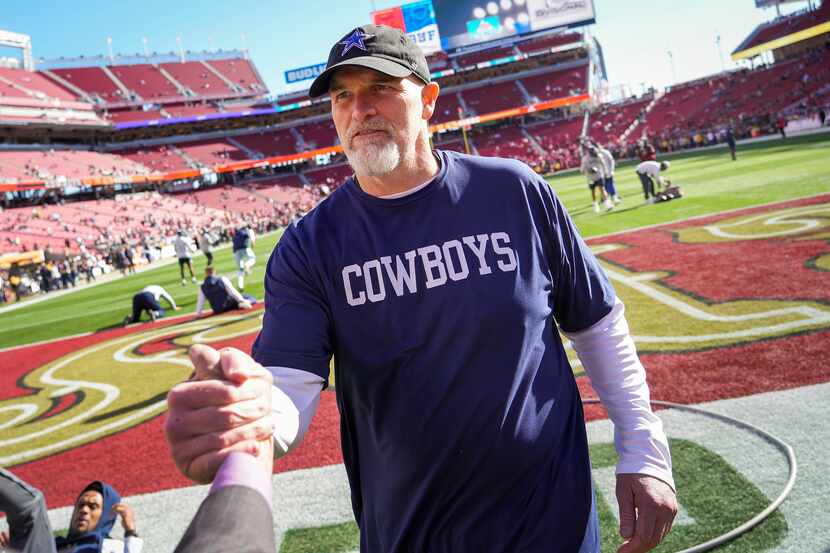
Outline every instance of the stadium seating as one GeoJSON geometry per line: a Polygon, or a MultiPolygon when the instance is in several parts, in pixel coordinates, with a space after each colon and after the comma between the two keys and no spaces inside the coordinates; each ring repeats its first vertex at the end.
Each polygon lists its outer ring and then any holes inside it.
{"type": "Polygon", "coordinates": [[[184,158],[177,154],[175,150],[164,145],[131,149],[118,151],[117,154],[134,161],[148,168],[153,172],[157,172],[161,173],[187,169],[191,167],[184,158]]]}
{"type": "Polygon", "coordinates": [[[661,135],[674,129],[688,129],[687,121],[710,101],[714,92],[718,89],[725,77],[717,76],[712,78],[695,81],[674,86],[659,99],[646,117],[644,128],[651,134],[661,135]]]}
{"type": "Polygon", "coordinates": [[[294,137],[289,130],[285,129],[277,131],[242,135],[233,137],[234,140],[251,150],[259,153],[266,157],[270,156],[287,155],[293,154],[298,151],[296,141],[294,137]]]}
{"type": "Polygon", "coordinates": [[[524,53],[530,53],[548,50],[555,47],[578,42],[582,40],[582,35],[578,33],[560,33],[562,34],[549,35],[517,44],[517,48],[524,53]]]}
{"type": "Polygon", "coordinates": [[[579,166],[578,142],[583,124],[583,117],[574,117],[569,119],[544,122],[527,126],[527,130],[548,153],[548,158],[559,162],[562,168],[579,166]]]}
{"type": "Polygon", "coordinates": [[[517,126],[503,126],[491,128],[475,133],[473,138],[479,154],[485,156],[504,157],[516,159],[532,164],[541,156],[533,147],[529,139],[523,134],[522,129],[517,126]]]}
{"type": "Polygon", "coordinates": [[[267,92],[267,89],[261,81],[256,71],[247,59],[231,59],[229,60],[213,60],[205,62],[217,70],[226,78],[248,92],[257,93],[267,92]]]}
{"type": "Polygon", "coordinates": [[[150,172],[145,166],[119,155],[86,151],[57,150],[39,150],[37,151],[0,151],[0,165],[3,169],[3,176],[17,179],[38,178],[46,179],[60,176],[70,178],[79,178],[91,176],[135,175],[146,174],[150,172]]]}
{"type": "Polygon", "coordinates": [[[154,100],[162,98],[173,98],[182,96],[181,92],[155,66],[148,64],[135,64],[131,65],[108,66],[112,72],[128,89],[137,94],[144,100],[154,100]]]}
{"type": "Polygon", "coordinates": [[[814,10],[786,16],[777,19],[773,21],[764,23],[755,28],[751,34],[736,48],[735,52],[743,51],[760,45],[798,32],[820,24],[830,20],[830,2],[824,1],[821,6],[814,10]]]}
{"type": "Polygon", "coordinates": [[[65,101],[78,101],[76,95],[48,79],[39,73],[21,69],[5,68],[0,68],[0,96],[23,97],[30,97],[44,100],[52,98],[65,101]],[[5,84],[4,80],[13,83],[12,85],[5,84]]]}
{"type": "Polygon", "coordinates": [[[429,121],[432,123],[442,123],[459,119],[459,108],[461,107],[456,93],[443,93],[439,95],[436,105],[435,111],[431,120],[429,121]]]}
{"type": "Polygon", "coordinates": [[[598,143],[604,145],[616,145],[621,135],[640,115],[653,97],[648,97],[616,104],[608,104],[601,106],[591,115],[588,135],[598,143]]]}
{"type": "Polygon", "coordinates": [[[434,53],[427,56],[427,60],[428,66],[431,71],[437,71],[444,70],[449,68],[451,64],[450,60],[446,53],[442,51],[439,51],[434,53]]]}
{"type": "Polygon", "coordinates": [[[216,210],[198,202],[187,201],[183,195],[166,195],[142,193],[119,196],[115,199],[92,200],[58,205],[47,205],[11,209],[0,212],[0,253],[47,248],[62,252],[66,250],[78,252],[83,244],[86,249],[106,248],[113,243],[119,243],[124,240],[156,242],[173,235],[179,227],[191,228],[226,220],[233,214],[220,205],[216,210]]]}
{"type": "Polygon", "coordinates": [[[217,107],[211,104],[194,104],[190,105],[182,104],[176,105],[165,105],[163,110],[172,117],[195,117],[219,112],[217,107]]]}
{"type": "Polygon", "coordinates": [[[311,183],[317,185],[326,185],[332,190],[341,185],[348,178],[354,173],[351,166],[346,163],[331,165],[320,168],[308,170],[303,173],[307,180],[311,183]]]}
{"type": "Polygon", "coordinates": [[[159,110],[150,110],[146,111],[140,110],[119,110],[115,111],[110,111],[106,114],[108,118],[115,123],[120,123],[138,121],[160,120],[165,118],[165,115],[159,110]]]}
{"type": "Polygon", "coordinates": [[[163,63],[159,65],[168,72],[183,86],[194,92],[197,96],[218,95],[230,95],[235,92],[223,81],[201,63],[191,61],[187,62],[163,63]]]}
{"type": "Polygon", "coordinates": [[[571,69],[555,71],[520,79],[531,97],[539,101],[546,101],[565,97],[586,92],[587,85],[587,73],[588,65],[571,69]]]}
{"type": "Polygon", "coordinates": [[[486,84],[482,86],[462,91],[462,95],[468,107],[479,115],[498,111],[524,105],[527,103],[522,94],[514,82],[509,81],[495,84],[486,84]]]}
{"type": "Polygon", "coordinates": [[[90,95],[99,97],[103,102],[108,103],[122,102],[127,100],[114,81],[99,67],[79,67],[75,68],[53,69],[50,71],[76,86],[90,95]]]}
{"type": "Polygon", "coordinates": [[[510,56],[516,54],[512,45],[499,48],[490,48],[462,55],[455,58],[455,61],[459,67],[466,68],[483,62],[510,56]]]}
{"type": "Polygon", "coordinates": [[[192,159],[207,166],[212,166],[224,164],[234,161],[249,159],[249,156],[242,150],[227,141],[221,140],[207,140],[178,144],[179,149],[192,159]]]}
{"type": "Polygon", "coordinates": [[[338,140],[336,130],[333,123],[329,119],[319,122],[301,125],[295,128],[301,134],[307,146],[311,149],[327,147],[337,144],[338,140]]]}

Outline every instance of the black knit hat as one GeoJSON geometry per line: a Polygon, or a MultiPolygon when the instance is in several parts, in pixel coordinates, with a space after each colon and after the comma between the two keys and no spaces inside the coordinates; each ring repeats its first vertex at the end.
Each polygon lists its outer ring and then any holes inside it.
{"type": "Polygon", "coordinates": [[[399,30],[385,25],[364,25],[349,32],[331,48],[326,68],[314,81],[310,87],[309,94],[313,99],[328,93],[331,76],[336,69],[349,65],[370,68],[391,76],[401,78],[413,75],[425,83],[430,83],[430,72],[423,52],[410,38],[399,30]]]}

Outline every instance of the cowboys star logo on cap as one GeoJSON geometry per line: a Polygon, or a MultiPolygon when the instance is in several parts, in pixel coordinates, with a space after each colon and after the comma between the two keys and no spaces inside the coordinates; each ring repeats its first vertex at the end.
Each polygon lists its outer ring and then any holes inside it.
{"type": "Polygon", "coordinates": [[[375,36],[363,32],[359,28],[354,30],[352,34],[347,38],[339,43],[340,44],[345,45],[340,56],[345,56],[351,48],[356,47],[362,50],[366,51],[367,49],[364,41],[374,37],[375,36]]]}
{"type": "Polygon", "coordinates": [[[405,78],[411,76],[426,84],[431,82],[430,71],[423,52],[416,43],[399,29],[383,25],[366,24],[353,29],[332,44],[325,70],[316,77],[309,90],[309,96],[315,98],[327,93],[333,73],[344,67],[362,67],[382,73],[395,78],[405,78]]]}

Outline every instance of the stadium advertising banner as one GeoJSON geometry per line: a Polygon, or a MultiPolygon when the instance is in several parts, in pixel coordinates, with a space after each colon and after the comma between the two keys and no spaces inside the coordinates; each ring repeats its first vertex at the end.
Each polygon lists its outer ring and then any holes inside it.
{"type": "Polygon", "coordinates": [[[764,8],[773,7],[779,4],[785,4],[797,2],[803,2],[803,0],[755,0],[756,8],[764,8]]]}
{"type": "Polygon", "coordinates": [[[320,74],[325,70],[326,62],[313,65],[287,70],[284,72],[284,76],[286,84],[290,84],[316,78],[320,74]]]}
{"type": "Polygon", "coordinates": [[[443,50],[450,51],[484,42],[561,27],[571,27],[593,23],[596,19],[592,0],[433,0],[438,26],[441,32],[443,50]]]}
{"type": "Polygon", "coordinates": [[[396,7],[372,12],[371,19],[373,24],[382,24],[402,30],[428,55],[441,50],[441,42],[432,2],[428,0],[423,0],[396,7]]]}

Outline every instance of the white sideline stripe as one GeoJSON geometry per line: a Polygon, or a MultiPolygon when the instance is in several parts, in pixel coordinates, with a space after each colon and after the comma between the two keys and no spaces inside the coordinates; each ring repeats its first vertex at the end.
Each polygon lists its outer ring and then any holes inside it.
{"type": "MultiPolygon", "coordinates": [[[[794,328],[830,322],[830,314],[809,306],[795,306],[739,315],[720,315],[707,312],[670,295],[647,283],[641,275],[629,277],[612,268],[605,268],[610,279],[615,280],[647,297],[696,320],[729,323],[760,320],[786,316],[799,316],[803,319],[766,326],[762,326],[741,330],[694,336],[633,336],[634,340],[645,343],[667,342],[691,343],[716,339],[737,338],[762,335],[780,332],[794,328]]],[[[657,277],[652,274],[650,281],[657,277]]]]}
{"type": "Polygon", "coordinates": [[[725,238],[731,238],[743,240],[755,240],[797,234],[820,227],[823,222],[817,219],[787,219],[787,217],[804,214],[830,212],[830,207],[822,204],[806,206],[772,214],[760,214],[756,216],[723,225],[715,224],[701,227],[714,236],[725,238]],[[722,229],[729,227],[740,226],[763,219],[763,225],[767,226],[800,224],[802,226],[791,229],[786,229],[767,233],[746,235],[730,233],[722,229]]]}
{"type": "MultiPolygon", "coordinates": [[[[826,476],[830,427],[824,422],[830,418],[830,382],[810,386],[700,404],[716,412],[740,418],[786,438],[794,448],[799,461],[799,476],[792,493],[780,509],[788,524],[787,536],[774,553],[798,553],[822,550],[830,540],[830,510],[825,509],[823,499],[830,496],[830,480],[826,476]],[[802,426],[793,428],[793,420],[802,421],[802,426]]],[[[689,440],[717,454],[770,498],[778,494],[787,476],[787,461],[776,448],[760,437],[706,417],[670,410],[659,411],[669,437],[689,440]]],[[[287,529],[314,527],[353,521],[348,484],[343,465],[331,465],[276,474],[272,480],[277,551],[287,529]]],[[[146,544],[145,550],[161,553],[171,553],[208,490],[206,486],[192,486],[123,498],[134,508],[140,533],[146,544]]],[[[613,429],[609,420],[587,423],[589,443],[613,443],[613,429]]],[[[72,507],[49,510],[50,521],[55,529],[67,528],[72,507]]],[[[615,502],[614,495],[599,489],[610,506],[615,502]]],[[[6,520],[0,520],[1,529],[6,520]]]]}
{"type": "Polygon", "coordinates": [[[829,192],[822,192],[813,194],[749,206],[741,207],[718,212],[698,215],[683,219],[652,224],[593,236],[589,238],[585,238],[586,243],[590,245],[591,241],[597,240],[620,235],[672,225],[694,221],[700,219],[730,214],[745,211],[774,206],[780,204],[795,202],[827,195],[830,196],[829,192]]]}

